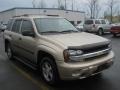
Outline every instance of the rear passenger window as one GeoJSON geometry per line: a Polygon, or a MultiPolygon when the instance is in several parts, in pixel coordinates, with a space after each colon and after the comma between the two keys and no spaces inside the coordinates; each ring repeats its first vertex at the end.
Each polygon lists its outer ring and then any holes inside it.
{"type": "Polygon", "coordinates": [[[11,30],[13,22],[13,19],[12,19],[8,21],[7,30],[11,30]]]}
{"type": "Polygon", "coordinates": [[[89,20],[85,21],[85,24],[89,24],[87,25],[92,24],[93,24],[93,20],[89,20]]]}
{"type": "Polygon", "coordinates": [[[99,20],[95,20],[95,24],[101,24],[99,20]]]}
{"type": "Polygon", "coordinates": [[[16,20],[13,25],[12,30],[14,32],[19,33],[21,22],[23,20],[16,20]]]}
{"type": "Polygon", "coordinates": [[[32,22],[28,20],[23,20],[22,27],[21,28],[21,32],[28,31],[32,31],[33,29],[32,22]]]}

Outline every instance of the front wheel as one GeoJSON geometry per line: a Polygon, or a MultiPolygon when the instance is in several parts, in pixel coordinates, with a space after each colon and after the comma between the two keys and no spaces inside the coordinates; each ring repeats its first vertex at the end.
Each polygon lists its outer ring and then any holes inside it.
{"type": "Polygon", "coordinates": [[[52,59],[48,57],[44,57],[41,61],[40,66],[40,70],[43,78],[48,84],[52,85],[56,83],[59,79],[58,80],[58,75],[57,68],[55,63],[52,59]]]}

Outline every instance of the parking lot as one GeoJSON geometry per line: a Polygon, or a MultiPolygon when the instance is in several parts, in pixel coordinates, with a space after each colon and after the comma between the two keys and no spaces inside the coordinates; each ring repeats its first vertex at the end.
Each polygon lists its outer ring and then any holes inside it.
{"type": "Polygon", "coordinates": [[[6,55],[4,51],[4,49],[3,36],[1,32],[0,37],[0,90],[79,90],[77,89],[82,90],[120,90],[120,55],[120,37],[115,38],[108,34],[106,35],[104,35],[104,37],[110,39],[112,42],[113,52],[114,50],[115,54],[114,64],[111,68],[107,70],[102,73],[102,76],[91,77],[86,79],[74,81],[63,81],[60,85],[54,86],[50,86],[43,82],[41,78],[40,77],[39,73],[38,73],[30,68],[21,63],[16,60],[11,60],[13,61],[8,60],[6,55]]]}

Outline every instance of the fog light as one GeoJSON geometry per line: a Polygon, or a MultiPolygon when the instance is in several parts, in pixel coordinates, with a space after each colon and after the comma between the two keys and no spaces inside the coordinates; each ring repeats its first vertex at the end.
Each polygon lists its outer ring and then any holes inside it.
{"type": "Polygon", "coordinates": [[[74,74],[76,73],[72,74],[73,77],[78,77],[82,75],[79,73],[74,74]]]}

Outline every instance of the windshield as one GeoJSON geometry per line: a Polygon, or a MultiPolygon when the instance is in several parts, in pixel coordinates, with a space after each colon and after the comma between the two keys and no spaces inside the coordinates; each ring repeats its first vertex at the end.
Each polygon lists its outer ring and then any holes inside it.
{"type": "Polygon", "coordinates": [[[46,32],[51,33],[60,32],[58,33],[63,32],[68,32],[66,31],[71,32],[69,31],[77,32],[78,31],[70,22],[65,19],[61,18],[36,18],[34,19],[38,32],[41,33],[48,33],[46,32]]]}

